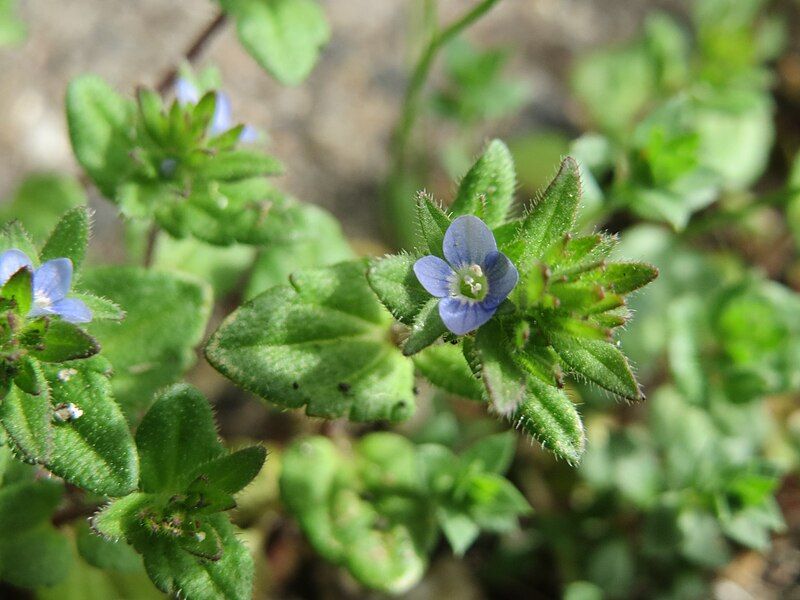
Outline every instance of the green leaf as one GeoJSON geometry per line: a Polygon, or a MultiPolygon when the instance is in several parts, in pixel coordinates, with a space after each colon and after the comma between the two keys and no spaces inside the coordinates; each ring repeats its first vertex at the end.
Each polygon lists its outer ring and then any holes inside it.
{"type": "Polygon", "coordinates": [[[236,494],[244,488],[257,476],[263,465],[266,458],[266,449],[261,446],[252,446],[221,457],[208,462],[195,469],[192,475],[194,481],[193,486],[202,489],[208,487],[229,494],[236,494]]]}
{"type": "Polygon", "coordinates": [[[136,432],[136,441],[141,467],[141,478],[140,489],[145,492],[183,493],[194,479],[197,466],[218,458],[225,452],[219,440],[210,405],[200,392],[188,385],[178,384],[162,392],[142,420],[136,432]]]}
{"type": "Polygon", "coordinates": [[[448,331],[442,320],[439,313],[439,298],[431,298],[418,313],[415,319],[409,335],[403,346],[403,354],[409,356],[417,353],[432,344],[448,331]]]}
{"type": "Polygon", "coordinates": [[[71,556],[67,539],[53,528],[50,521],[62,498],[63,486],[55,481],[40,480],[32,482],[5,484],[0,490],[0,579],[17,586],[32,587],[55,584],[66,576],[71,562],[71,556]]]}
{"type": "Polygon", "coordinates": [[[8,45],[17,45],[24,41],[27,36],[27,28],[24,21],[17,14],[18,9],[16,0],[0,0],[0,47],[8,45]]]}
{"type": "Polygon", "coordinates": [[[79,270],[85,256],[88,243],[90,226],[89,221],[89,215],[85,206],[77,206],[64,214],[48,238],[41,250],[40,258],[42,262],[58,258],[67,258],[71,260],[75,271],[79,270]]]}
{"type": "Polygon", "coordinates": [[[536,439],[546,448],[572,464],[578,463],[585,448],[585,439],[582,421],[574,405],[564,391],[544,383],[534,377],[528,377],[525,398],[517,410],[513,420],[516,424],[536,439]]]}
{"type": "Polygon", "coordinates": [[[15,366],[16,370],[13,377],[15,384],[26,393],[32,395],[37,396],[47,389],[41,366],[37,360],[27,355],[20,357],[15,366]]]}
{"type": "Polygon", "coordinates": [[[517,237],[525,248],[520,262],[524,265],[533,260],[542,260],[547,250],[572,230],[581,196],[581,186],[578,163],[568,156],[562,163],[556,176],[526,216],[518,231],[517,237]]]}
{"type": "Polygon", "coordinates": [[[25,392],[13,384],[0,405],[0,420],[12,443],[13,447],[23,455],[28,461],[39,462],[45,461],[49,458],[53,448],[53,438],[51,429],[52,407],[47,390],[47,383],[43,376],[40,372],[38,386],[42,391],[37,395],[32,395],[25,392]]]}
{"type": "Polygon", "coordinates": [[[289,85],[297,85],[307,77],[317,60],[320,49],[329,39],[330,31],[323,11],[314,0],[221,0],[222,7],[235,18],[240,42],[259,64],[280,82],[289,85]]]}
{"type": "Polygon", "coordinates": [[[416,215],[421,245],[429,254],[444,258],[443,251],[443,238],[450,224],[450,219],[440,206],[427,194],[421,191],[416,198],[416,215]]]}
{"type": "Polygon", "coordinates": [[[32,273],[30,269],[26,268],[22,268],[10,277],[1,290],[0,295],[3,299],[14,303],[14,309],[17,315],[24,318],[27,316],[31,308],[33,299],[32,282],[32,273]]]}
{"type": "Polygon", "coordinates": [[[437,519],[447,540],[456,556],[463,556],[466,551],[474,542],[478,537],[480,533],[480,526],[468,515],[456,510],[450,510],[445,506],[440,506],[437,512],[437,519]]]}
{"type": "Polygon", "coordinates": [[[250,150],[232,150],[215,155],[203,164],[201,172],[203,178],[210,180],[232,181],[259,176],[277,175],[283,173],[283,167],[278,160],[261,152],[250,150]]]}
{"type": "Polygon", "coordinates": [[[432,383],[446,391],[470,399],[480,401],[483,397],[483,387],[473,374],[459,345],[445,344],[430,346],[413,356],[414,364],[421,374],[432,383]]]}
{"type": "Polygon", "coordinates": [[[201,341],[210,312],[212,299],[211,289],[205,284],[194,278],[178,274],[146,270],[135,267],[97,267],[83,272],[82,288],[95,295],[107,298],[120,306],[127,313],[122,323],[94,321],[89,325],[90,332],[99,339],[103,348],[103,354],[114,367],[113,387],[115,396],[129,418],[137,420],[152,402],[155,391],[175,382],[197,360],[193,348],[201,341]]]}
{"type": "Polygon", "coordinates": [[[93,367],[88,360],[65,365],[46,366],[45,371],[50,387],[51,403],[56,407],[72,404],[83,412],[81,416],[60,423],[52,422],[52,434],[53,446],[50,456],[43,463],[48,469],[71,483],[94,493],[112,497],[125,495],[136,488],[139,472],[138,460],[132,436],[122,412],[114,400],[107,374],[93,367]]]}
{"type": "Polygon", "coordinates": [[[44,362],[59,363],[77,359],[85,359],[98,353],[100,348],[96,340],[79,327],[71,323],[59,319],[51,321],[47,324],[40,341],[36,346],[29,349],[32,356],[44,362]]]}
{"type": "Polygon", "coordinates": [[[224,515],[214,515],[208,518],[208,522],[222,543],[222,554],[218,560],[208,560],[193,556],[172,539],[158,535],[148,539],[146,544],[141,544],[137,549],[143,554],[146,571],[157,587],[171,596],[179,595],[192,600],[251,600],[252,594],[254,565],[252,557],[247,549],[237,538],[233,527],[224,515]]]}
{"type": "Polygon", "coordinates": [[[548,333],[548,340],[563,362],[579,377],[585,378],[620,397],[630,401],[639,401],[643,399],[642,393],[625,356],[611,343],[601,340],[595,340],[554,333],[548,333]]]}
{"type": "Polygon", "coordinates": [[[64,213],[77,206],[86,205],[86,197],[83,189],[76,180],[70,177],[57,174],[43,173],[28,176],[17,188],[10,200],[0,205],[0,222],[7,222],[18,219],[37,243],[43,243],[64,213]]]}
{"type": "Polygon", "coordinates": [[[75,155],[83,168],[106,197],[112,200],[118,184],[125,179],[126,174],[130,169],[131,160],[129,154],[131,148],[130,131],[133,113],[133,104],[119,96],[99,77],[92,75],[83,75],[71,81],[67,89],[66,104],[70,138],[75,155]]]}
{"type": "Polygon", "coordinates": [[[513,202],[516,180],[512,155],[506,145],[501,140],[491,140],[485,151],[463,178],[455,200],[451,208],[455,215],[471,214],[480,217],[491,229],[504,223],[513,202]]]}
{"type": "Polygon", "coordinates": [[[269,290],[245,304],[227,318],[206,345],[206,356],[214,367],[237,384],[267,400],[288,408],[306,407],[307,415],[329,418],[345,416],[356,421],[405,419],[413,412],[413,366],[387,338],[391,320],[369,290],[364,275],[365,261],[353,261],[326,268],[298,273],[291,279],[295,289],[281,286],[269,290]]]}
{"type": "Polygon", "coordinates": [[[413,270],[413,266],[419,256],[405,254],[398,254],[371,261],[367,276],[369,285],[381,301],[396,319],[408,325],[413,325],[416,316],[431,297],[419,282],[413,270]]]}

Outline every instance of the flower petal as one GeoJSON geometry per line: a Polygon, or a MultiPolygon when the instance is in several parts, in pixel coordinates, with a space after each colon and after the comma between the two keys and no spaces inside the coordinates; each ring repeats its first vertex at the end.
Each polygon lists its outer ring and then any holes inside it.
{"type": "Polygon", "coordinates": [[[517,284],[519,277],[518,271],[512,262],[502,252],[494,252],[487,256],[483,266],[488,284],[488,293],[482,302],[485,306],[494,308],[503,302],[517,284]]]}
{"type": "Polygon", "coordinates": [[[199,102],[200,96],[199,91],[193,83],[187,79],[180,77],[175,84],[175,97],[179,104],[195,104],[199,102]]]}
{"type": "Polygon", "coordinates": [[[417,260],[414,264],[413,269],[419,281],[428,292],[435,297],[442,298],[449,296],[450,292],[451,279],[453,275],[453,270],[445,261],[438,257],[432,255],[428,255],[417,260]]]}
{"type": "Polygon", "coordinates": [[[66,298],[52,304],[52,313],[58,314],[63,320],[72,323],[87,323],[91,321],[93,316],[91,311],[82,300],[74,298],[66,298]]]}
{"type": "Polygon", "coordinates": [[[227,94],[218,91],[216,94],[215,111],[211,123],[209,133],[212,135],[218,135],[228,130],[233,126],[232,117],[232,111],[230,101],[227,94]]]}
{"type": "Polygon", "coordinates": [[[453,267],[458,268],[473,264],[482,264],[489,253],[497,251],[497,246],[493,234],[481,219],[471,215],[464,215],[455,219],[448,228],[444,236],[443,247],[444,256],[453,267]]]}
{"type": "Polygon", "coordinates": [[[0,254],[0,286],[4,285],[15,273],[24,267],[32,268],[32,263],[29,257],[24,253],[17,249],[10,249],[0,254]]]}
{"type": "Polygon", "coordinates": [[[73,268],[71,260],[67,258],[61,258],[52,260],[46,262],[33,273],[33,281],[34,301],[38,295],[43,297],[54,303],[65,298],[70,288],[73,268]]]}
{"type": "Polygon", "coordinates": [[[482,303],[477,303],[469,302],[451,297],[441,299],[439,306],[439,313],[446,327],[453,333],[457,335],[462,335],[467,333],[476,329],[488,321],[496,311],[496,307],[488,308],[482,303]]]}
{"type": "Polygon", "coordinates": [[[239,137],[239,142],[246,144],[255,143],[259,138],[259,131],[254,127],[246,124],[243,128],[239,137]]]}

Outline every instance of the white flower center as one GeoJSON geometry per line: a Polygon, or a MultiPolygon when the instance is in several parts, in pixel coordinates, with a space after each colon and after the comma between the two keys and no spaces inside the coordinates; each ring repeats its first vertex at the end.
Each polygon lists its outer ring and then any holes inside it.
{"type": "Polygon", "coordinates": [[[486,296],[489,290],[488,281],[481,266],[477,264],[472,264],[455,271],[451,284],[451,295],[468,302],[478,302],[483,300],[486,296]]]}

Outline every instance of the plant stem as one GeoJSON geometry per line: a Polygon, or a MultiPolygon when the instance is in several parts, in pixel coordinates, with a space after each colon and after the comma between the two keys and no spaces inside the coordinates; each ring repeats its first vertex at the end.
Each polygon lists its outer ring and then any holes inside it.
{"type": "MultiPolygon", "coordinates": [[[[227,20],[226,12],[220,11],[210,23],[199,33],[183,55],[183,58],[190,63],[194,63],[202,53],[205,48],[212,39],[223,27],[227,20]]],[[[175,82],[178,76],[180,65],[173,65],[164,75],[159,81],[156,87],[159,94],[163,95],[171,89],[175,82]]]]}
{"type": "Polygon", "coordinates": [[[393,173],[396,173],[404,168],[407,160],[408,146],[411,132],[418,115],[421,96],[422,91],[430,73],[434,61],[441,48],[491,9],[500,0],[482,0],[480,3],[440,31],[434,26],[431,36],[416,64],[404,96],[402,115],[394,134],[392,143],[393,173]]]}

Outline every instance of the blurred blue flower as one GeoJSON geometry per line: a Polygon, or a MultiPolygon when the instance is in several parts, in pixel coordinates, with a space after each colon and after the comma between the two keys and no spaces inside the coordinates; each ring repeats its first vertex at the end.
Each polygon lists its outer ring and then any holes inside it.
{"type": "Polygon", "coordinates": [[[33,305],[28,317],[36,317],[48,315],[59,316],[64,320],[73,323],[86,323],[92,320],[92,312],[82,300],[66,297],[70,289],[73,269],[72,261],[67,258],[60,258],[47,261],[37,269],[33,270],[33,263],[27,255],[18,249],[11,249],[0,254],[0,286],[4,285],[18,271],[24,267],[32,272],[32,285],[33,305]]]}
{"type": "Polygon", "coordinates": [[[443,253],[446,261],[434,255],[425,256],[416,261],[413,268],[418,279],[425,289],[435,297],[440,298],[439,313],[446,327],[454,334],[462,335],[478,328],[489,320],[516,285],[519,277],[516,267],[503,253],[499,252],[493,234],[481,219],[471,215],[457,217],[448,228],[443,239],[443,253]]]}
{"type": "MultiPolygon", "coordinates": [[[[217,90],[216,95],[215,109],[209,129],[209,134],[214,136],[224,133],[237,125],[233,119],[230,98],[223,92],[217,90]]],[[[197,87],[190,81],[184,78],[178,78],[175,87],[175,96],[180,104],[195,104],[200,101],[201,94],[197,87]]],[[[258,136],[257,130],[249,125],[245,125],[238,140],[243,143],[250,143],[256,141],[258,136]]]]}

